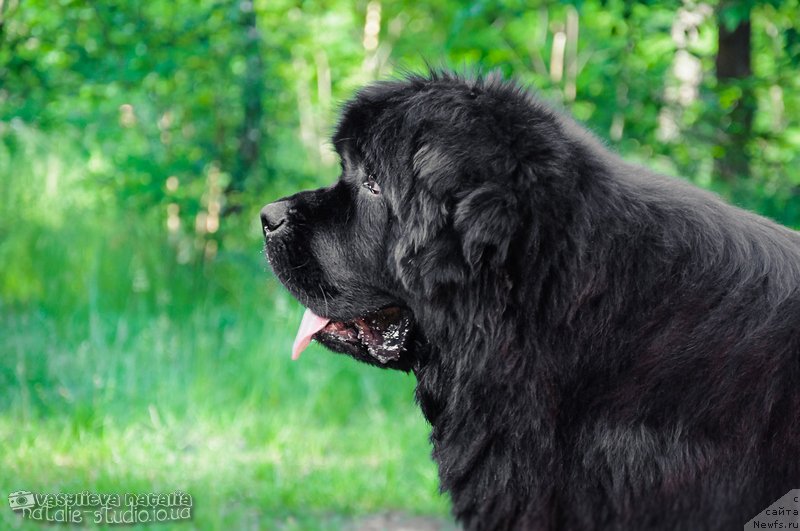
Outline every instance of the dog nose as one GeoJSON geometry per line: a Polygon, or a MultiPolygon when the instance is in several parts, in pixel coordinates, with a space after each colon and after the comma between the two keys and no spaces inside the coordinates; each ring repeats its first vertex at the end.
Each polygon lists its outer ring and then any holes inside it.
{"type": "Polygon", "coordinates": [[[273,233],[285,225],[289,208],[289,203],[286,201],[276,201],[278,202],[271,203],[262,208],[260,215],[263,229],[265,233],[273,233]]]}

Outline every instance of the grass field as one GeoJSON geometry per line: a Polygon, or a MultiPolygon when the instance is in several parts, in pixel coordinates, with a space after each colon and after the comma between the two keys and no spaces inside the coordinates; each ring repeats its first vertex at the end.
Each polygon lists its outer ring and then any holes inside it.
{"type": "MultiPolygon", "coordinates": [[[[447,519],[448,501],[437,493],[436,469],[430,458],[429,429],[413,401],[413,376],[369,368],[313,345],[297,362],[290,361],[290,345],[302,311],[266,269],[257,228],[242,215],[240,245],[221,249],[214,260],[180,262],[176,243],[165,236],[162,218],[81,203],[81,178],[60,170],[57,201],[45,194],[27,198],[32,186],[45,190],[49,172],[20,159],[0,164],[0,194],[3,209],[0,224],[0,495],[20,490],[44,493],[73,492],[134,493],[185,491],[193,496],[193,519],[179,528],[218,529],[336,529],[350,526],[356,517],[389,511],[447,519]]],[[[25,523],[7,507],[0,509],[0,529],[41,528],[41,524],[25,523]]]]}
{"type": "MultiPolygon", "coordinates": [[[[252,291],[252,304],[223,307],[203,301],[184,301],[193,308],[184,315],[89,315],[49,316],[43,312],[16,315],[5,311],[2,320],[3,411],[0,420],[0,493],[25,489],[35,492],[169,492],[179,489],[194,495],[194,524],[200,528],[258,528],[271,521],[303,521],[302,529],[337,515],[365,514],[393,508],[413,513],[446,514],[446,502],[436,494],[435,469],[429,458],[428,428],[413,403],[413,377],[363,367],[314,346],[297,363],[289,360],[292,329],[301,311],[275,286],[254,291],[264,295],[262,306],[252,291]]],[[[0,528],[16,527],[18,521],[7,509],[0,512],[0,528]]]]}

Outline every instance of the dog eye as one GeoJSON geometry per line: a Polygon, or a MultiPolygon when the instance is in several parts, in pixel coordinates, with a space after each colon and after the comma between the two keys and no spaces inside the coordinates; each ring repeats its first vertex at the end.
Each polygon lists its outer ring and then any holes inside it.
{"type": "Polygon", "coordinates": [[[380,187],[376,181],[374,175],[369,175],[363,185],[366,188],[374,195],[380,195],[381,191],[380,187]]]}

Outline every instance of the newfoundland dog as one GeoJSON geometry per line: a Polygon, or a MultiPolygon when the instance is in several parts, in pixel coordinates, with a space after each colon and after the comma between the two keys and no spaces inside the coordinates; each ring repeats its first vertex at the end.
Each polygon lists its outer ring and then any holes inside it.
{"type": "Polygon", "coordinates": [[[455,518],[467,529],[573,530],[736,529],[800,483],[800,234],[730,205],[689,184],[622,161],[575,122],[544,105],[519,86],[491,76],[471,78],[440,72],[366,86],[345,107],[333,141],[341,160],[341,179],[327,188],[301,192],[269,204],[261,211],[268,261],[279,280],[307,308],[292,351],[295,359],[313,338],[330,349],[378,367],[412,371],[417,379],[416,399],[432,428],[431,441],[443,491],[450,494],[455,518]]]}

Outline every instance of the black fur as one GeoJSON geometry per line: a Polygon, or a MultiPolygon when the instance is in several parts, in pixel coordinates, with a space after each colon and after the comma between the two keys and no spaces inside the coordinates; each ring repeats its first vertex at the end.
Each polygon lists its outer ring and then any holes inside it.
{"type": "MultiPolygon", "coordinates": [[[[800,234],[738,209],[686,183],[621,161],[578,125],[541,104],[518,86],[492,77],[465,79],[445,72],[367,86],[345,107],[334,143],[343,160],[343,178],[333,187],[294,195],[287,230],[267,238],[267,252],[277,277],[306,305],[319,314],[343,321],[389,305],[404,306],[414,314],[415,334],[400,359],[385,366],[413,371],[418,380],[417,399],[432,428],[433,457],[438,464],[442,490],[451,493],[455,517],[468,529],[734,529],[793,488],[800,488],[800,234]],[[360,186],[369,174],[375,176],[383,195],[374,196],[360,186]]],[[[363,361],[382,366],[363,352],[347,351],[363,361]]]]}

